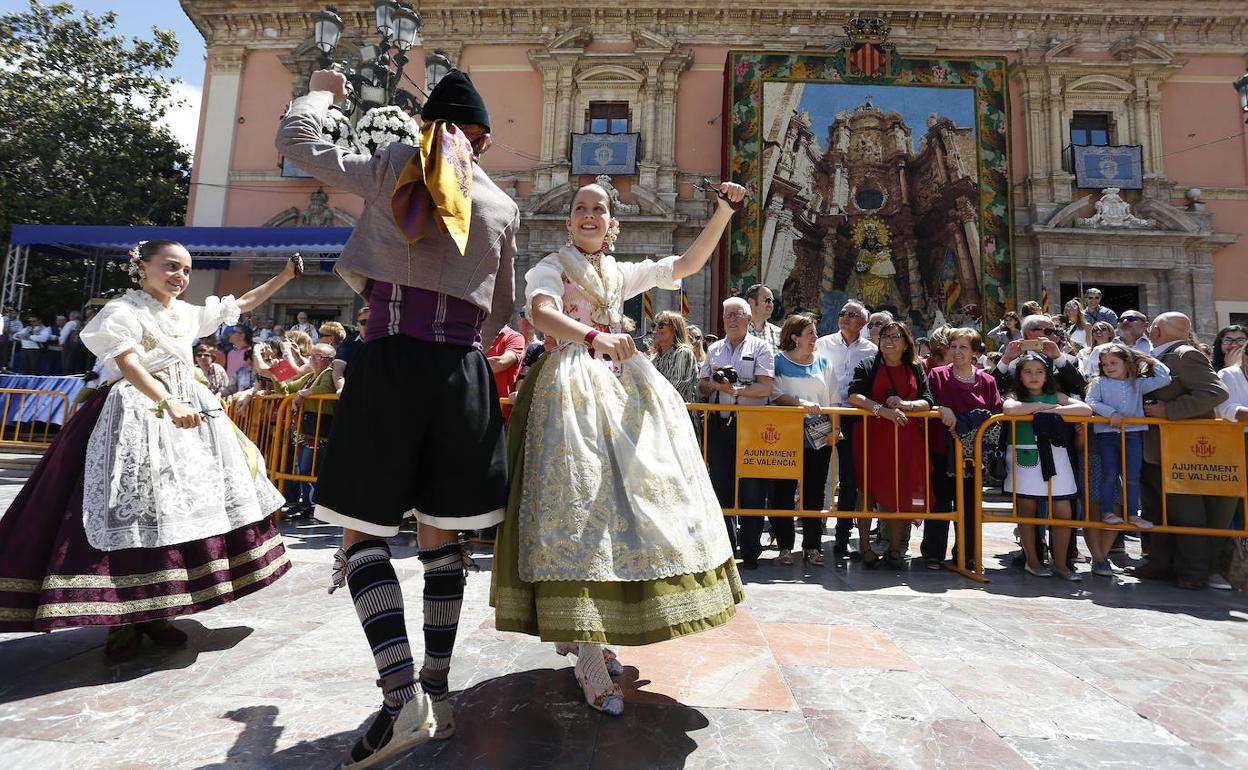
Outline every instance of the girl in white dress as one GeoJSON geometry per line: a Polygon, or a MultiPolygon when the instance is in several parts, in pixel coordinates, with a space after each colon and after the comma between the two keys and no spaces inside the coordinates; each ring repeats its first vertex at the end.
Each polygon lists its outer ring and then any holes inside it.
{"type": "Polygon", "coordinates": [[[602,187],[592,184],[576,191],[567,222],[569,243],[543,259],[526,274],[528,315],[537,329],[561,342],[531,369],[517,397],[509,423],[508,462],[512,493],[496,542],[491,601],[499,630],[524,632],[558,643],[558,653],[577,653],[576,676],[591,707],[615,715],[622,713],[624,700],[608,674],[622,669],[604,644],[644,645],[712,628],[730,620],[743,595],[723,520],[683,399],[644,356],[638,355],[622,312],[624,301],[654,287],[676,290],[678,280],[698,272],[708,260],[745,189],[724,182],[712,220],[684,255],[637,262],[617,262],[609,252],[619,225],[611,214],[611,199],[602,187]]]}
{"type": "Polygon", "coordinates": [[[177,646],[187,637],[166,620],[230,601],[272,583],[289,569],[287,555],[269,516],[285,500],[269,482],[258,450],[224,415],[219,399],[209,390],[191,356],[194,343],[267,300],[277,289],[302,272],[302,261],[293,257],[282,273],[238,299],[210,297],[201,307],[177,299],[190,285],[191,255],[179,243],[152,240],[132,252],[129,270],[141,287],[111,301],[82,329],[81,340],[102,362],[101,387],[66,424],[0,523],[0,631],[42,631],[93,624],[111,627],[105,652],[116,661],[134,656],[144,635],[159,645],[177,646]]]}

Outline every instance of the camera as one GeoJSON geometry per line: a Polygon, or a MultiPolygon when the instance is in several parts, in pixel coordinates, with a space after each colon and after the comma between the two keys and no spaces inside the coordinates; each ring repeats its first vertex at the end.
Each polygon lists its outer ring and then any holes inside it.
{"type": "Polygon", "coordinates": [[[731,366],[723,366],[714,371],[712,378],[715,382],[722,383],[727,383],[734,384],[738,382],[739,378],[735,368],[731,366]]]}

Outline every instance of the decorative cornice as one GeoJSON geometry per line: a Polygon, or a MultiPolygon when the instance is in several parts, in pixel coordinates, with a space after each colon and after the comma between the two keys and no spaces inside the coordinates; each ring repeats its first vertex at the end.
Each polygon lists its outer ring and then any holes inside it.
{"type": "MultiPolygon", "coordinates": [[[[434,40],[461,39],[476,44],[542,45],[575,27],[585,27],[599,40],[627,42],[638,29],[690,45],[803,49],[811,45],[831,45],[843,35],[842,26],[859,6],[794,7],[792,3],[770,0],[725,4],[717,0],[687,0],[681,4],[620,2],[609,6],[572,7],[541,0],[495,0],[469,7],[447,0],[426,0],[419,5],[424,22],[422,34],[434,40]]],[[[945,50],[1012,51],[1050,47],[1047,41],[1077,36],[1085,48],[1104,50],[1128,37],[1165,46],[1175,53],[1242,53],[1248,45],[1248,5],[1209,0],[1176,4],[1167,0],[1138,0],[1129,7],[1092,5],[1076,0],[1052,0],[1041,5],[1023,0],[1001,0],[990,11],[958,0],[932,0],[928,2],[882,0],[873,12],[892,26],[891,39],[899,48],[937,46],[945,50]]],[[[310,35],[309,14],[323,7],[319,0],[180,0],[182,7],[210,44],[224,43],[261,47],[299,42],[310,35]]],[[[337,6],[349,30],[371,30],[372,4],[364,0],[338,0],[337,6]]]]}

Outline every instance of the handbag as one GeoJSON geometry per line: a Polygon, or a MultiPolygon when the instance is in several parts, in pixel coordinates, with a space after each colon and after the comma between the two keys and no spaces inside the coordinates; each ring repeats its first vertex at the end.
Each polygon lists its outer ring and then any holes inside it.
{"type": "Polygon", "coordinates": [[[828,445],[827,439],[832,429],[832,418],[824,413],[819,415],[804,415],[804,439],[806,448],[813,449],[819,449],[828,445]]]}
{"type": "Polygon", "coordinates": [[[305,409],[300,413],[299,426],[299,433],[308,438],[316,437],[322,441],[328,438],[333,420],[333,414],[323,414],[313,410],[305,409]],[[318,430],[318,416],[319,418],[319,433],[318,430]]]}

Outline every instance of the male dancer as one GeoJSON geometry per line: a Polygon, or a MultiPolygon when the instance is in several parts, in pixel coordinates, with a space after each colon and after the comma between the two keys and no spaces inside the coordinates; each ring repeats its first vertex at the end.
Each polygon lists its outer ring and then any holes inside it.
{"type": "Polygon", "coordinates": [[[462,603],[465,568],[457,531],[487,528],[502,521],[507,494],[501,411],[490,368],[481,350],[481,339],[492,341],[513,310],[515,239],[520,211],[474,161],[488,143],[490,120],[484,103],[466,74],[452,69],[431,92],[421,114],[424,121],[418,148],[391,142],[371,157],[352,153],[323,139],[320,128],[329,106],[346,98],[346,78],[330,70],[312,74],[309,94],[293,101],[277,135],[277,149],[320,181],[364,198],[366,206],[337,264],[337,273],[370,303],[365,342],[357,353],[337,410],[318,483],[316,517],[344,527],[342,547],[336,557],[335,582],[347,584],[379,671],[383,707],[342,765],[353,770],[379,764],[430,738],[444,739],[454,733],[447,678],[462,603]],[[419,556],[424,568],[424,658],[417,689],[399,587],[386,540],[409,514],[419,519],[419,556]]]}

